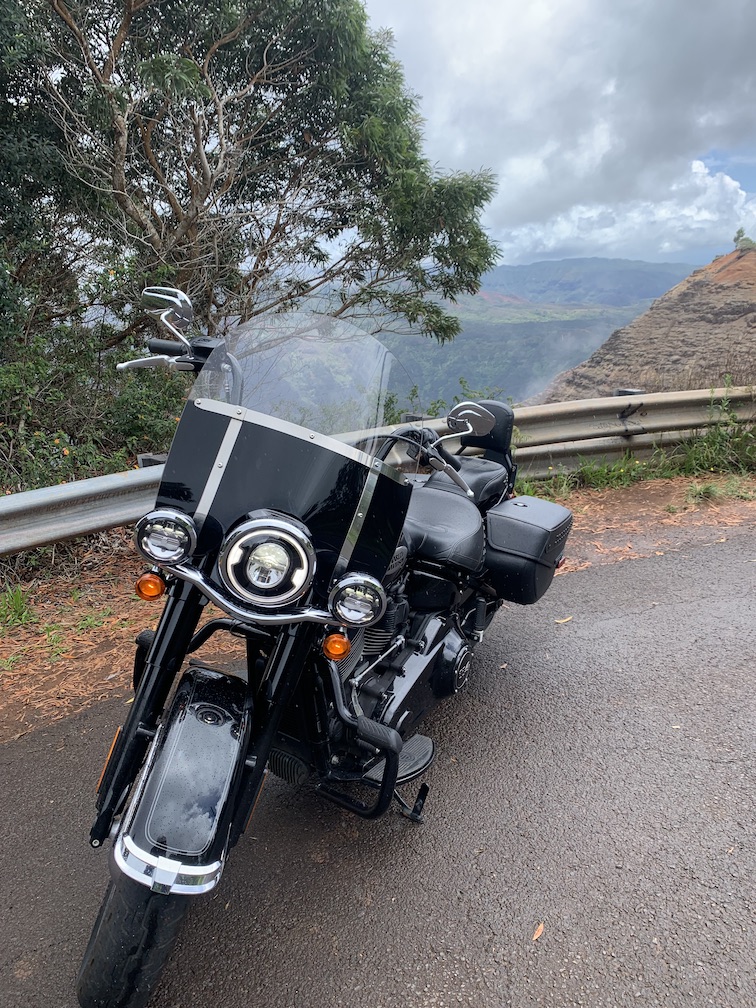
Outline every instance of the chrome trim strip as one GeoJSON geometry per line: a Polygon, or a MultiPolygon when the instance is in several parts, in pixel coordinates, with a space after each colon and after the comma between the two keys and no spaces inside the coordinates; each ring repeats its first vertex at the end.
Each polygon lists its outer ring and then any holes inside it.
{"type": "Polygon", "coordinates": [[[146,886],[156,893],[169,894],[197,895],[208,892],[215,887],[220,879],[224,866],[224,860],[220,859],[208,865],[186,865],[179,861],[166,857],[149,853],[140,848],[129,835],[122,834],[116,840],[114,847],[114,856],[117,866],[125,875],[146,886]]]}
{"type": "Polygon", "coordinates": [[[403,485],[407,482],[404,475],[386,463],[334,437],[318,433],[294,423],[253,410],[211,399],[198,399],[193,402],[198,408],[235,419],[276,430],[289,436],[314,444],[350,459],[372,469],[374,465],[380,473],[403,485]]]}
{"type": "Polygon", "coordinates": [[[339,625],[338,619],[328,612],[311,607],[304,607],[289,611],[281,611],[273,613],[261,612],[244,608],[231,601],[217,589],[199,572],[192,568],[181,565],[174,566],[160,565],[168,572],[197,587],[207,598],[224,611],[244,622],[252,624],[277,625],[306,622],[313,622],[325,625],[339,625]]]}
{"type": "MultiPolygon", "coordinates": [[[[240,416],[242,409],[237,407],[235,416],[230,417],[230,421],[216,456],[211,472],[205,485],[194,515],[194,519],[198,530],[200,530],[210,510],[225,472],[228,461],[242,428],[242,422],[240,416]]],[[[199,401],[195,401],[195,405],[199,405],[199,401]]]]}
{"type": "Polygon", "coordinates": [[[368,475],[359,500],[349,529],[342,545],[341,550],[334,569],[333,575],[334,579],[339,579],[347,570],[351,561],[353,552],[363,527],[378,481],[380,461],[376,459],[368,475]]]}

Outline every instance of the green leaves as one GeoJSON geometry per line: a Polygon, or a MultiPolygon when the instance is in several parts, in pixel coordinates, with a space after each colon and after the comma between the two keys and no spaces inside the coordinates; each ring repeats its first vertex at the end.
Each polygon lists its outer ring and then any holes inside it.
{"type": "Polygon", "coordinates": [[[137,73],[143,84],[158,89],[167,96],[179,98],[191,96],[197,98],[208,99],[211,95],[210,89],[202,82],[200,67],[192,60],[173,54],[160,54],[148,60],[140,61],[137,65],[137,73]]]}

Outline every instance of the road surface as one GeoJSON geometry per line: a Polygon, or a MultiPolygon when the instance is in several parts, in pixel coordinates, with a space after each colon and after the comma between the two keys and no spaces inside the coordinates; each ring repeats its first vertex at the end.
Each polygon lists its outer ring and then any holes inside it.
{"type": "MultiPolygon", "coordinates": [[[[478,1008],[748,1008],[756,1003],[756,953],[754,853],[754,670],[756,666],[756,541],[746,525],[676,553],[579,571],[559,578],[536,607],[503,609],[479,649],[475,676],[465,692],[447,702],[424,729],[438,741],[425,826],[416,826],[393,813],[374,824],[361,821],[306,792],[272,781],[247,835],[235,849],[218,892],[197,902],[153,1004],[162,1008],[455,1008],[460,1005],[478,1008]]],[[[109,701],[0,747],[3,823],[0,839],[3,937],[0,947],[0,1008],[75,1008],[74,977],[106,880],[106,855],[87,848],[93,789],[114,725],[122,719],[122,701],[109,701]]]]}

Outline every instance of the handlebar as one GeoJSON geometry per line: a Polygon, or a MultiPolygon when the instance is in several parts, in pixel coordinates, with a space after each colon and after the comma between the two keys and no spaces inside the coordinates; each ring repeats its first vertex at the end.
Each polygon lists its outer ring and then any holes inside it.
{"type": "Polygon", "coordinates": [[[421,464],[426,464],[435,470],[444,472],[469,498],[474,498],[474,493],[458,472],[462,468],[459,459],[449,453],[431,431],[415,428],[403,428],[389,436],[387,440],[389,444],[399,440],[406,442],[411,446],[407,453],[413,458],[420,458],[421,464]]]}
{"type": "MultiPolygon", "coordinates": [[[[456,467],[448,462],[445,459],[437,447],[429,446],[426,451],[430,465],[434,470],[443,472],[462,490],[463,490],[468,498],[474,498],[474,492],[460,475],[456,467]]],[[[449,455],[444,450],[444,455],[449,455]]]]}
{"type": "Polygon", "coordinates": [[[403,428],[396,432],[396,436],[417,446],[413,450],[409,448],[408,453],[412,458],[420,457],[421,464],[429,464],[428,451],[431,447],[449,466],[458,472],[461,468],[461,462],[457,457],[448,452],[442,443],[443,438],[437,438],[435,432],[424,428],[403,428]]]}
{"type": "Polygon", "coordinates": [[[438,439],[432,446],[442,459],[456,471],[460,471],[462,467],[460,459],[457,456],[450,454],[438,439]]]}

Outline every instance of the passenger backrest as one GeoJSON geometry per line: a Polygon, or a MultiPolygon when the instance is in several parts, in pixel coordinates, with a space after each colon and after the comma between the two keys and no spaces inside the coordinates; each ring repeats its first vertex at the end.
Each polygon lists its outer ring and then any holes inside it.
{"type": "Polygon", "coordinates": [[[513,409],[508,404],[493,400],[480,400],[480,405],[489,410],[496,418],[495,427],[487,434],[482,436],[468,435],[462,435],[460,440],[463,448],[470,447],[484,450],[484,458],[494,461],[511,469],[512,463],[510,452],[510,448],[514,419],[513,409]]]}

